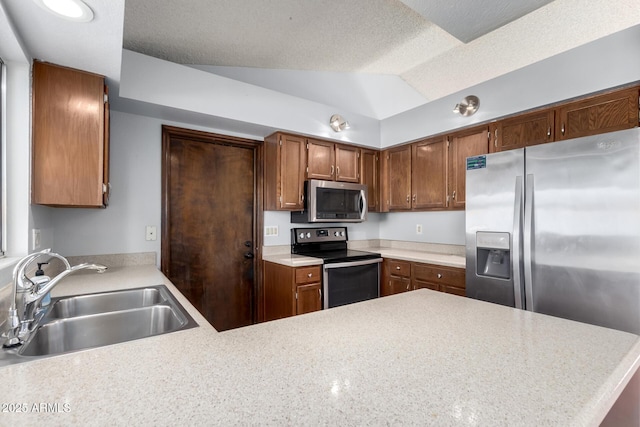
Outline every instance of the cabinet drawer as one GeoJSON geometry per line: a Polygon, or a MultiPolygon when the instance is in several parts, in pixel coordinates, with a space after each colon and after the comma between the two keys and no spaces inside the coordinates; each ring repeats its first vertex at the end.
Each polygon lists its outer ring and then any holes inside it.
{"type": "Polygon", "coordinates": [[[308,283],[319,282],[321,281],[320,267],[318,266],[309,267],[297,268],[295,272],[295,280],[296,284],[304,283],[308,283]]]}
{"type": "Polygon", "coordinates": [[[460,288],[465,288],[465,271],[462,269],[448,268],[436,266],[429,264],[414,263],[413,268],[413,276],[415,280],[424,281],[441,284],[450,285],[460,288]]]}
{"type": "Polygon", "coordinates": [[[388,263],[389,273],[395,276],[410,277],[411,273],[411,263],[406,261],[389,260],[388,263]]]}

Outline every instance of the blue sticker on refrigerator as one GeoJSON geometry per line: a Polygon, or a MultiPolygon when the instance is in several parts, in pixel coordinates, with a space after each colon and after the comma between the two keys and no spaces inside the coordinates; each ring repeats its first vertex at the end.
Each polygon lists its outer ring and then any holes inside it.
{"type": "Polygon", "coordinates": [[[476,156],[467,158],[466,169],[468,170],[472,170],[486,168],[486,155],[479,155],[481,156],[476,156]]]}

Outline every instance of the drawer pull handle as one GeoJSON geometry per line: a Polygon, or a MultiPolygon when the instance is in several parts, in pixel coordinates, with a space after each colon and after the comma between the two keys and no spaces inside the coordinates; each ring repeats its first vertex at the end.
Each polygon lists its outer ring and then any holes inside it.
{"type": "Polygon", "coordinates": [[[402,268],[400,266],[396,266],[396,270],[400,270],[402,268]]]}
{"type": "Polygon", "coordinates": [[[437,274],[437,278],[440,278],[438,279],[442,278],[442,274],[440,273],[439,273],[437,274]]]}

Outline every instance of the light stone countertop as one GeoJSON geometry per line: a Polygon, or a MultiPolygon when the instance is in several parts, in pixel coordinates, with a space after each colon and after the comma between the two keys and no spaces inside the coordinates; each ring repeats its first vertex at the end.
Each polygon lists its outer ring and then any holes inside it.
{"type": "MultiPolygon", "coordinates": [[[[424,289],[219,333],[215,331],[179,293],[177,297],[201,327],[155,337],[0,368],[5,387],[0,404],[25,404],[28,413],[1,413],[1,425],[321,425],[556,426],[598,425],[640,363],[640,336],[424,289]],[[34,403],[58,404],[61,412],[33,412],[34,403]]],[[[103,274],[81,274],[67,278],[57,289],[57,295],[160,284],[176,290],[154,266],[114,268],[103,274]]]]}
{"type": "Polygon", "coordinates": [[[323,264],[323,260],[319,258],[310,257],[306,256],[288,253],[283,254],[279,254],[263,255],[262,260],[270,262],[285,265],[291,267],[301,267],[306,266],[319,265],[323,264]]]}
{"type": "MultiPolygon", "coordinates": [[[[460,255],[450,254],[394,248],[373,246],[360,249],[369,252],[380,253],[383,258],[391,258],[409,261],[428,263],[465,269],[466,264],[465,257],[460,255]]],[[[298,267],[322,264],[322,259],[300,255],[287,253],[285,254],[275,254],[263,255],[263,260],[292,267],[298,267]]]]}

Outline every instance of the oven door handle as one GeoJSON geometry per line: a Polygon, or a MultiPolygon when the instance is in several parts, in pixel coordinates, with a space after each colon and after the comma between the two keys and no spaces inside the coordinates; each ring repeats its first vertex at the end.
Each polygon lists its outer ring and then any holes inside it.
{"type": "Polygon", "coordinates": [[[330,269],[337,268],[352,267],[380,263],[382,262],[382,258],[375,258],[377,259],[372,259],[357,261],[351,261],[338,263],[334,263],[324,264],[323,266],[325,270],[330,269]]]}

